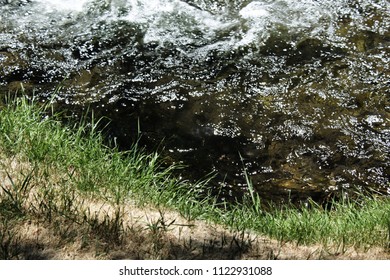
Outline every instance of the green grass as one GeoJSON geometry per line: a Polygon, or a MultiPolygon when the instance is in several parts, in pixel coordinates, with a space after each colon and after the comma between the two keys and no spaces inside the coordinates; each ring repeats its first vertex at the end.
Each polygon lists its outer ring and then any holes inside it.
{"type": "Polygon", "coordinates": [[[142,201],[157,200],[153,197],[164,197],[165,189],[174,188],[180,190],[181,184],[170,175],[173,168],[161,168],[161,162],[157,154],[145,154],[135,143],[130,151],[120,152],[116,149],[105,146],[102,135],[96,131],[97,124],[87,125],[82,121],[72,127],[63,127],[55,116],[47,118],[45,112],[48,108],[35,105],[23,98],[10,103],[0,113],[0,139],[3,153],[9,156],[21,155],[32,165],[42,168],[55,169],[56,173],[63,174],[66,178],[62,178],[69,187],[119,203],[126,199],[136,197],[138,202],[142,197],[142,201]]]}
{"type": "Polygon", "coordinates": [[[346,248],[353,246],[360,248],[368,249],[373,246],[377,246],[389,248],[390,220],[390,204],[388,200],[376,198],[365,198],[364,205],[358,205],[354,202],[349,201],[339,202],[335,202],[332,210],[325,210],[315,204],[310,208],[296,208],[290,205],[276,210],[265,212],[259,217],[257,213],[248,206],[244,207],[238,214],[240,221],[235,223],[242,228],[249,228],[282,241],[291,241],[300,244],[321,244],[327,247],[334,248],[346,248]]]}
{"type": "Polygon", "coordinates": [[[45,223],[54,224],[59,235],[69,239],[74,235],[78,225],[85,225],[84,230],[93,239],[108,240],[119,244],[123,237],[124,228],[122,217],[124,204],[135,203],[140,207],[151,205],[177,210],[188,220],[202,219],[226,225],[236,231],[243,232],[248,230],[274,238],[282,242],[292,241],[298,244],[318,244],[341,251],[349,247],[367,249],[374,246],[388,249],[390,245],[390,200],[384,197],[366,196],[356,202],[349,200],[334,202],[331,210],[325,210],[321,207],[312,203],[310,208],[296,208],[290,205],[280,208],[275,207],[268,211],[264,211],[260,199],[253,189],[247,176],[248,194],[244,202],[233,205],[218,203],[209,194],[208,182],[191,183],[174,178],[172,171],[179,166],[164,167],[158,155],[145,153],[135,142],[130,151],[122,152],[115,148],[106,146],[101,133],[97,130],[98,124],[82,121],[71,126],[62,124],[56,114],[48,118],[46,113],[52,109],[46,105],[40,105],[25,98],[8,100],[0,111],[0,157],[7,184],[0,182],[0,217],[3,221],[0,225],[0,258],[12,258],[12,249],[18,242],[17,234],[12,232],[12,224],[24,219],[36,219],[45,223]],[[86,210],[84,198],[102,200],[115,206],[115,215],[106,215],[103,220],[86,210]],[[17,162],[22,166],[16,175],[5,163],[17,162]]]}

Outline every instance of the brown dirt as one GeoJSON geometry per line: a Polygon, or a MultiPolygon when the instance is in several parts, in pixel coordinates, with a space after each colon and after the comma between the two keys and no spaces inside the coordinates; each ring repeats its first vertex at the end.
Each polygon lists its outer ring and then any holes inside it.
{"type": "MultiPolygon", "coordinates": [[[[324,248],[320,246],[298,246],[291,243],[281,243],[266,237],[247,233],[233,232],[218,225],[211,224],[204,221],[190,221],[183,219],[178,213],[167,211],[163,212],[155,209],[140,209],[133,207],[127,207],[123,213],[125,229],[119,241],[110,237],[103,238],[85,229],[83,225],[79,225],[68,222],[66,231],[60,231],[51,224],[28,220],[19,222],[13,226],[12,230],[17,233],[15,239],[15,249],[17,253],[15,257],[23,259],[158,259],[292,259],[296,260],[317,259],[390,259],[390,253],[380,248],[372,248],[365,251],[361,251],[350,248],[343,250],[335,248],[324,248]]],[[[99,205],[107,211],[102,216],[110,215],[116,210],[106,205],[99,205]]],[[[95,202],[92,208],[99,206],[95,202]]]]}

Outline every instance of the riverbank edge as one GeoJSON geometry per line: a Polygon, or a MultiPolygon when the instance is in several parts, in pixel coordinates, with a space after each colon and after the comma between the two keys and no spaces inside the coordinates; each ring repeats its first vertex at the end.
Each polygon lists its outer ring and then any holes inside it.
{"type": "Polygon", "coordinates": [[[1,246],[0,259],[17,258],[126,258],[159,259],[181,258],[185,259],[202,258],[316,259],[329,258],[389,259],[390,211],[390,202],[388,198],[371,196],[355,201],[346,200],[333,203],[332,210],[325,210],[313,203],[310,208],[298,209],[288,206],[266,212],[262,210],[261,200],[251,189],[249,179],[247,201],[236,205],[219,204],[208,193],[207,180],[195,184],[174,178],[171,171],[179,166],[163,167],[158,154],[148,154],[135,144],[131,150],[124,152],[106,146],[95,122],[88,123],[84,120],[71,126],[62,124],[54,111],[49,118],[50,105],[40,105],[26,98],[9,99],[0,112],[0,176],[1,180],[0,199],[0,242],[1,246]],[[60,255],[47,252],[47,247],[64,252],[60,255]],[[35,255],[25,253],[33,247],[35,255]]]}

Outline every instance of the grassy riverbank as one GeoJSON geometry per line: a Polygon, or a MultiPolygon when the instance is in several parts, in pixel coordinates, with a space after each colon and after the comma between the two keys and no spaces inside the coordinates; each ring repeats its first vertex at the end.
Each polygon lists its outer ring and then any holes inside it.
{"type": "Polygon", "coordinates": [[[261,201],[253,192],[249,191],[246,203],[234,206],[218,205],[208,193],[207,181],[195,184],[179,180],[171,174],[175,166],[163,168],[157,154],[147,154],[135,144],[130,151],[122,152],[105,146],[102,136],[96,129],[96,124],[79,123],[72,126],[65,126],[55,117],[46,117],[45,111],[51,108],[39,106],[22,98],[8,102],[0,111],[0,259],[17,258],[77,258],[68,251],[83,252],[79,258],[260,258],[323,258],[325,251],[331,259],[355,249],[364,254],[358,258],[365,258],[364,253],[373,248],[381,252],[372,258],[388,258],[390,242],[390,200],[382,197],[363,197],[358,203],[347,201],[335,202],[331,210],[325,210],[315,205],[309,209],[296,209],[291,207],[265,212],[261,210],[261,201]],[[288,243],[298,246],[317,246],[305,255],[286,255],[279,251],[288,243]],[[265,252],[256,240],[260,237],[275,241],[276,246],[265,252]],[[62,255],[49,254],[46,247],[51,247],[63,251],[62,255]],[[199,232],[198,239],[187,236],[197,227],[199,232]],[[224,255],[212,255],[213,249],[224,255]],[[34,251],[33,256],[25,252],[34,251]]]}

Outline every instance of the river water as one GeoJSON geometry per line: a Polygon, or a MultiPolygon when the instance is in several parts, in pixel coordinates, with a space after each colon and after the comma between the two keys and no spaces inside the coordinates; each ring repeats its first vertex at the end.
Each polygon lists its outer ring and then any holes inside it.
{"type": "Polygon", "coordinates": [[[26,92],[54,102],[77,118],[86,107],[94,108],[97,116],[107,116],[111,121],[108,132],[124,150],[130,146],[140,128],[143,143],[152,150],[162,146],[166,162],[182,162],[188,166],[182,175],[196,181],[211,172],[216,175],[210,186],[223,199],[240,197],[246,190],[245,171],[249,176],[257,192],[264,198],[276,201],[312,199],[320,201],[359,189],[370,190],[389,195],[390,105],[390,2],[385,0],[278,0],[274,1],[234,0],[61,0],[0,1],[0,89],[1,93],[12,92],[23,86],[26,92]]]}

